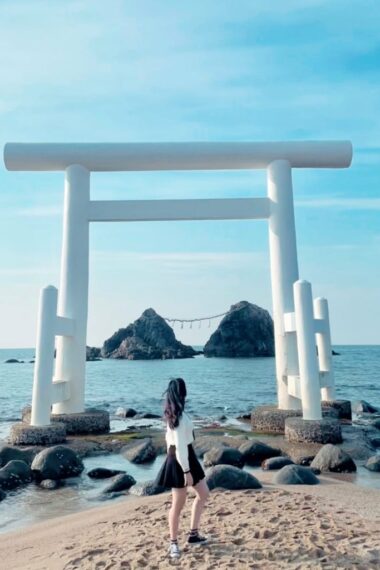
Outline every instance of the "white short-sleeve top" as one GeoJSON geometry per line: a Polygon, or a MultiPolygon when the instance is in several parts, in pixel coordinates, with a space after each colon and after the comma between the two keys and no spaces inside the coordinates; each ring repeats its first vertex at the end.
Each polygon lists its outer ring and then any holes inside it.
{"type": "Polygon", "coordinates": [[[194,441],[194,434],[193,432],[194,428],[192,420],[186,412],[183,412],[178,426],[172,430],[167,423],[166,438],[167,450],[171,445],[175,446],[176,457],[184,472],[189,471],[188,449],[188,445],[194,441]]]}

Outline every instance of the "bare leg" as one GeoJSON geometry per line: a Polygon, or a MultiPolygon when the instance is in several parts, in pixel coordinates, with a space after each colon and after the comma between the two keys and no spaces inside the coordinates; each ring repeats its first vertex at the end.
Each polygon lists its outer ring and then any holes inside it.
{"type": "Polygon", "coordinates": [[[169,524],[170,536],[171,540],[177,540],[180,513],[186,501],[187,488],[186,487],[182,488],[172,488],[172,505],[169,511],[169,524]]]}
{"type": "Polygon", "coordinates": [[[193,487],[196,492],[196,496],[193,503],[192,507],[191,520],[191,529],[198,529],[199,524],[202,511],[206,502],[210,492],[204,478],[193,487]]]}

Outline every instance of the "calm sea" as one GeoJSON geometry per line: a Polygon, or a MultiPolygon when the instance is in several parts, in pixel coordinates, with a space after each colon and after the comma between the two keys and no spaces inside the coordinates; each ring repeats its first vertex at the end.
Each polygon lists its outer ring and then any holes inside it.
{"type": "MultiPolygon", "coordinates": [[[[242,413],[250,411],[254,405],[276,402],[274,358],[244,359],[208,359],[201,356],[187,360],[145,361],[113,361],[87,362],[86,403],[88,407],[108,408],[112,416],[118,407],[132,407],[142,412],[161,413],[162,394],[170,377],[181,376],[187,381],[189,394],[188,407],[194,418],[213,420],[224,414],[231,419],[242,413]]],[[[138,482],[154,478],[162,463],[164,456],[159,456],[153,463],[145,465],[135,465],[129,462],[121,455],[112,454],[103,456],[84,458],[85,470],[80,477],[69,479],[64,487],[54,492],[45,491],[34,485],[28,485],[7,494],[7,498],[0,505],[0,532],[14,530],[32,523],[90,508],[102,503],[101,492],[107,481],[92,480],[86,474],[90,468],[102,466],[127,470],[138,482]]],[[[352,400],[363,399],[380,406],[380,346],[334,346],[341,355],[334,357],[334,364],[338,397],[352,400]]],[[[20,418],[20,409],[31,401],[33,364],[29,363],[34,354],[33,349],[0,350],[0,439],[8,434],[10,424],[20,418]],[[4,359],[15,358],[25,360],[25,364],[5,364],[4,359]]],[[[380,488],[379,475],[360,467],[354,478],[357,484],[380,488]]],[[[126,422],[114,417],[111,425],[113,430],[122,429],[126,422]]]]}
{"type": "MultiPolygon", "coordinates": [[[[113,414],[118,407],[132,407],[141,412],[162,413],[162,394],[170,377],[184,377],[188,387],[188,408],[194,417],[214,420],[223,414],[231,418],[250,410],[256,405],[276,402],[275,375],[275,362],[273,358],[242,359],[206,358],[199,356],[192,359],[155,361],[139,361],[107,360],[87,363],[86,402],[87,407],[106,408],[113,414]]],[[[351,346],[334,346],[339,355],[333,358],[338,397],[351,400],[364,399],[380,407],[380,346],[351,346]]],[[[0,349],[0,438],[6,436],[9,430],[9,425],[20,417],[20,409],[31,401],[33,373],[33,364],[29,363],[34,354],[34,349],[0,349]],[[9,357],[24,360],[25,364],[4,364],[9,357]]]]}

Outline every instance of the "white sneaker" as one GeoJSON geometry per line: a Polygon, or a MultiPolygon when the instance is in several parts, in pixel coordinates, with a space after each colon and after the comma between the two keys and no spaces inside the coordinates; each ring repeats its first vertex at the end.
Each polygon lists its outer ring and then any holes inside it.
{"type": "Polygon", "coordinates": [[[181,553],[179,547],[177,543],[171,543],[169,549],[169,554],[170,558],[175,559],[179,558],[181,553]]]}

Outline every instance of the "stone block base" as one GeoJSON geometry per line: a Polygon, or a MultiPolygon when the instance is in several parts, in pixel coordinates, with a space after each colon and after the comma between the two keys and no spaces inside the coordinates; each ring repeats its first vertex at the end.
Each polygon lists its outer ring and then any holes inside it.
{"type": "Polygon", "coordinates": [[[259,406],[252,411],[251,418],[251,427],[252,431],[268,433],[283,434],[285,433],[285,422],[286,418],[298,417],[302,417],[302,410],[283,410],[279,409],[275,406],[259,406]]]}
{"type": "Polygon", "coordinates": [[[110,423],[109,412],[100,410],[86,410],[85,412],[64,414],[51,414],[51,421],[54,423],[58,422],[64,424],[66,428],[66,433],[69,435],[76,435],[97,434],[108,433],[110,429],[110,423]]]}
{"type": "Polygon", "coordinates": [[[23,422],[19,422],[12,425],[10,431],[9,442],[14,445],[52,445],[64,442],[66,439],[66,432],[65,425],[57,422],[51,425],[43,426],[31,426],[23,422]]]}
{"type": "Polygon", "coordinates": [[[334,444],[342,442],[342,435],[340,423],[337,419],[328,418],[324,418],[321,420],[303,420],[302,418],[292,417],[285,419],[285,437],[289,442],[302,443],[316,443],[325,444],[329,443],[334,444]]]}
{"type": "MultiPolygon", "coordinates": [[[[110,429],[110,423],[109,412],[101,410],[89,409],[84,412],[68,414],[54,414],[52,413],[50,418],[52,423],[58,422],[65,424],[67,435],[76,435],[97,434],[108,433],[110,429]]],[[[22,411],[22,421],[29,424],[31,417],[31,406],[26,406],[22,411]]]]}
{"type": "Polygon", "coordinates": [[[337,412],[337,417],[340,419],[352,420],[352,416],[351,401],[347,400],[334,400],[332,401],[322,401],[322,410],[325,411],[329,410],[333,410],[337,412]]]}

